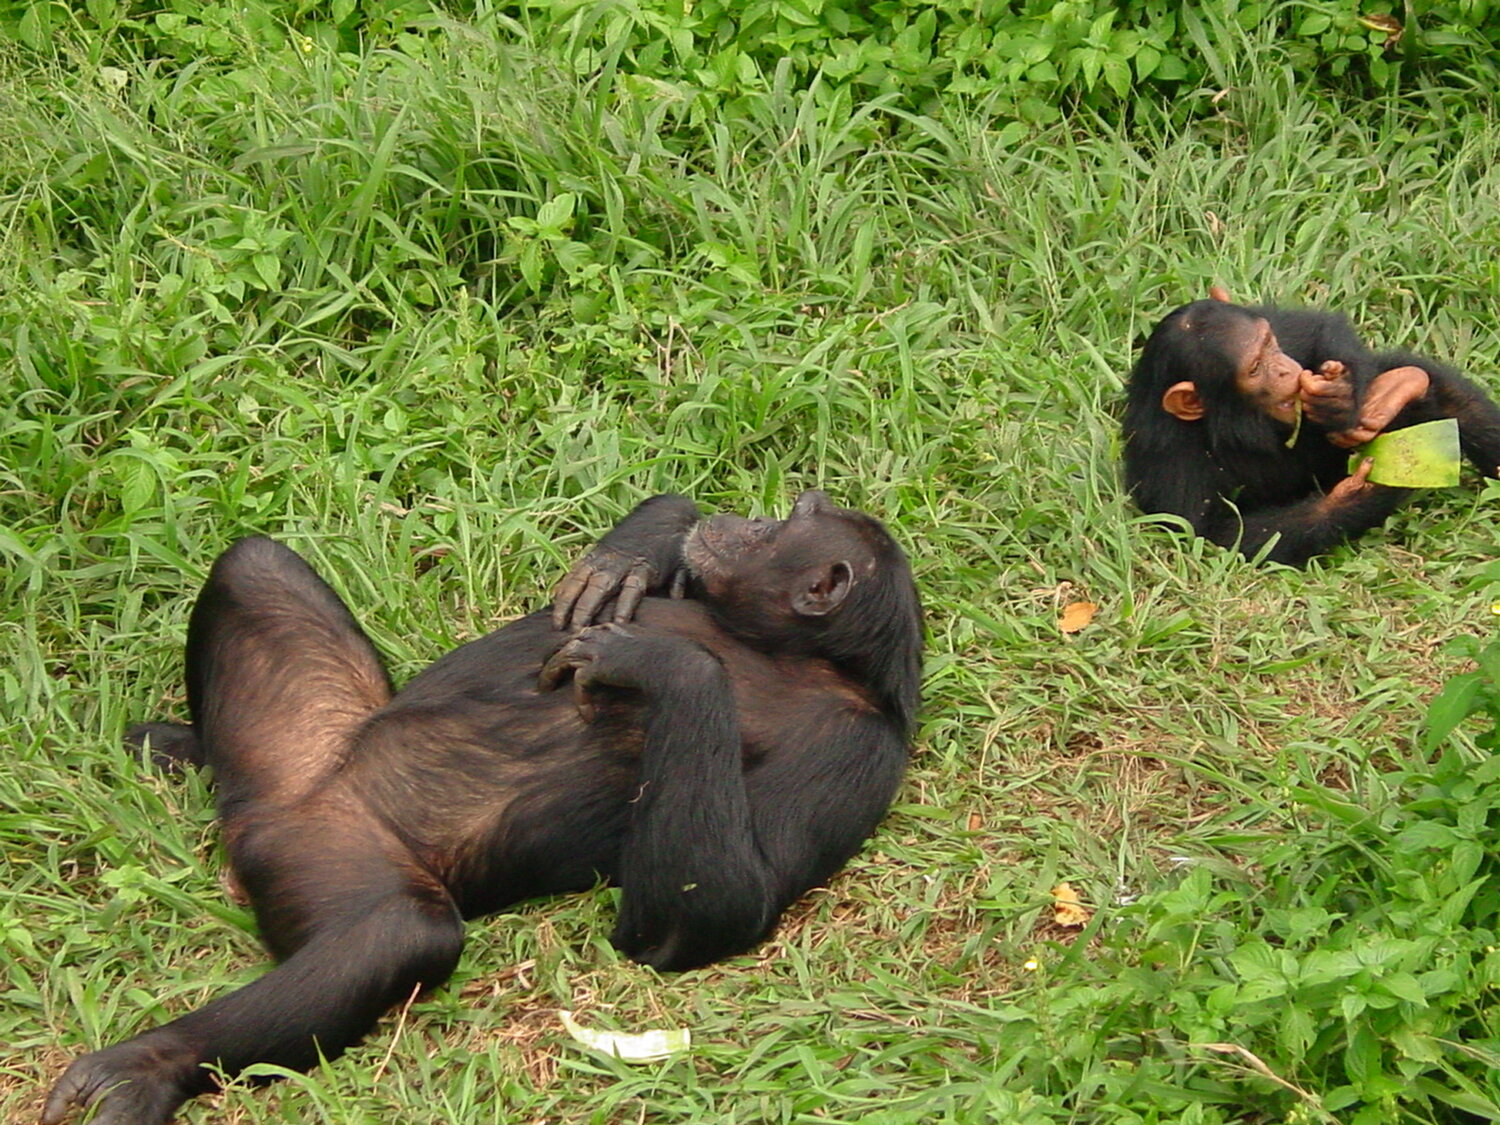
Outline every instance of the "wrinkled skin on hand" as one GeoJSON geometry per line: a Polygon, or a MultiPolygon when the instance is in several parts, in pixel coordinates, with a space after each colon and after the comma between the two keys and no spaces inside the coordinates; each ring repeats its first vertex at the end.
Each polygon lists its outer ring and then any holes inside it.
{"type": "Polygon", "coordinates": [[[1354,420],[1356,395],[1352,379],[1344,364],[1336,360],[1328,360],[1321,364],[1317,372],[1307,371],[1302,372],[1299,394],[1306,420],[1321,429],[1336,430],[1346,427],[1354,420]]]}
{"type": "Polygon", "coordinates": [[[1358,420],[1353,426],[1330,435],[1329,440],[1339,447],[1349,448],[1366,443],[1383,432],[1407,406],[1421,399],[1428,393],[1430,382],[1428,374],[1419,367],[1407,365],[1386,371],[1377,376],[1370,384],[1358,420]]]}
{"type": "Polygon", "coordinates": [[[626,521],[617,526],[572,568],[555,590],[551,621],[555,629],[571,632],[601,622],[601,615],[613,600],[612,622],[621,623],[632,621],[643,597],[652,592],[679,599],[685,595],[687,575],[682,553],[684,539],[701,518],[696,506],[685,497],[667,494],[643,502],[626,521]]]}
{"type": "MultiPolygon", "coordinates": [[[[601,610],[611,599],[615,600],[614,612],[610,620],[617,624],[632,620],[641,600],[647,591],[667,578],[650,559],[603,548],[597,549],[578,562],[559,585],[554,596],[553,624],[558,630],[571,631],[581,629],[596,623],[601,610]]],[[[671,573],[669,597],[682,598],[685,587],[687,572],[679,567],[671,573]]]]}
{"type": "Polygon", "coordinates": [[[1336,484],[1324,497],[1324,504],[1330,508],[1335,508],[1358,499],[1382,487],[1367,480],[1374,463],[1372,458],[1365,458],[1353,474],[1336,484]]]}

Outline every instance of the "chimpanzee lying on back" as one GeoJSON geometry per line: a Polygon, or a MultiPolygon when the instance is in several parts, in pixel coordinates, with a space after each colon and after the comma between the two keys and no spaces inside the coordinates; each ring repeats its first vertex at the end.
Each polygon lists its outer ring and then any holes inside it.
{"type": "Polygon", "coordinates": [[[1347,449],[1386,431],[1448,416],[1458,420],[1463,453],[1487,476],[1500,476],[1500,409],[1474,384],[1443,364],[1402,352],[1370,353],[1340,313],[1240,307],[1217,288],[1213,297],[1172,311],[1153,331],[1129,379],[1124,426],[1126,484],[1141,510],[1183,516],[1198,534],[1252,556],[1276,536],[1267,558],[1295,566],[1384,521],[1412,491],[1367,482],[1368,461],[1350,476],[1347,449]]]}
{"type": "Polygon", "coordinates": [[[394,696],[377,654],[342,602],[294,552],[264,537],[238,541],[217,560],[191,615],[185,662],[192,727],[157,724],[146,728],[159,750],[213,767],[226,852],[279,966],[253,983],[152,1031],[75,1061],[50,1093],[42,1121],[54,1125],[76,1108],[96,1106],[95,1125],[160,1125],[185,1100],[214,1086],[208,1065],[233,1074],[257,1061],[304,1069],[360,1040],[386,1009],[448,978],[463,946],[463,920],[530,897],[591,888],[603,877],[622,889],[614,943],[632,958],[663,969],[685,969],[739,953],[766,938],[790,902],[837,871],[880,820],[902,776],[919,695],[921,610],[905,555],[877,520],[804,492],[786,521],[700,516],[692,502],[670,494],[641,503],[560,584],[552,612],[537,612],[444,656],[394,696]]]}

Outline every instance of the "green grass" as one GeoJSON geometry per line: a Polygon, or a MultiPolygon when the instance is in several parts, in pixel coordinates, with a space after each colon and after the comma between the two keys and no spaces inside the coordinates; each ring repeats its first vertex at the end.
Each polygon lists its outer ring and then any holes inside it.
{"type": "MultiPolygon", "coordinates": [[[[664,979],[609,949],[609,892],[536,905],[475,924],[455,982],[325,1070],[188,1108],[187,1122],[1185,1121],[1330,1119],[1459,1120],[1415,1082],[1377,1090],[1343,999],[1359,981],[1285,1002],[1329,1034],[1315,1043],[1277,1030],[1247,993],[1219,1012],[1207,980],[1250,980],[1235,951],[1271,935],[1279,949],[1345,940],[1298,909],[1358,914],[1349,880],[1410,891],[1411,874],[1382,876],[1408,797],[1389,771],[1428,769],[1417,735],[1428,698],[1471,661],[1445,643],[1495,633],[1495,489],[1426,495],[1385,529],[1299,573],[1261,566],[1144,524],[1119,495],[1114,410],[1135,343],[1163,313],[1220,281],[1239,297],[1345,307],[1374,340],[1447,356],[1499,392],[1500,129],[1476,101],[1341,104],[1318,99],[1253,41],[1219,110],[1185,126],[1140,122],[1128,133],[1082,119],[1017,139],[973,104],[916,119],[880,102],[829,112],[813,94],[779,87],[724,120],[701,121],[665,89],[618,72],[578,75],[496,26],[432,31],[420,53],[262,52],[225,74],[0,55],[0,559],[0,884],[0,1119],[27,1120],[67,1058],[149,1027],[262,971],[251,918],[224,897],[207,784],[158,774],[119,747],[124,724],[182,713],[180,648],[191,598],[215,554],[237,535],[268,531],[305,553],[355,608],[400,681],[452,646],[542,602],[567,563],[643,496],[673,488],[721,510],[779,511],[811,484],[882,517],[912,552],[929,617],[927,697],[917,756],[900,804],[850,870],[796,907],[773,943],[723,966],[664,979]],[[562,1006],[601,1026],[692,1026],[692,1058],[634,1069],[585,1054],[560,1031],[562,1006]],[[1098,909],[1083,937],[1048,922],[1048,888],[1066,878],[1098,909]],[[1060,607],[1086,597],[1101,610],[1077,636],[1057,630],[1060,607]],[[1303,1098],[1205,1041],[1253,1048],[1303,1098]]],[[[1428,1026],[1424,999],[1381,1065],[1453,1077],[1496,1053],[1489,978],[1479,972],[1458,992],[1461,1024],[1428,1026]]],[[[1465,941],[1457,924],[1424,955],[1435,964],[1465,941]]]]}

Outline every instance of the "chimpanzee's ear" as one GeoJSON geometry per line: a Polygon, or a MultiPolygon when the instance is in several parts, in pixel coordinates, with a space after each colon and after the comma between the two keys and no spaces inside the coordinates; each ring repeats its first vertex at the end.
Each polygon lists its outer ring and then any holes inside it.
{"type": "Polygon", "coordinates": [[[853,585],[853,572],[849,563],[839,560],[820,572],[792,594],[792,609],[801,616],[824,616],[838,608],[846,598],[853,585]]]}
{"type": "Polygon", "coordinates": [[[1209,290],[1209,297],[1214,300],[1226,303],[1232,303],[1232,299],[1229,293],[1225,287],[1218,285],[1212,285],[1209,290]]]}
{"type": "Polygon", "coordinates": [[[1162,398],[1162,407],[1169,414],[1183,421],[1198,421],[1206,414],[1204,405],[1194,383],[1190,381],[1181,381],[1168,388],[1162,398]]]}

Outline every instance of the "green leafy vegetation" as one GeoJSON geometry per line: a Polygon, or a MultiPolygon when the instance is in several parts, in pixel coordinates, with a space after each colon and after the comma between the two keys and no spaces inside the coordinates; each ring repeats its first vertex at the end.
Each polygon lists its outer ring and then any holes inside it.
{"type": "MultiPolygon", "coordinates": [[[[526,0],[515,4],[460,3],[448,8],[455,15],[497,18],[535,35],[565,67],[583,77],[613,67],[664,85],[706,119],[747,108],[744,100],[788,82],[802,90],[815,82],[831,102],[842,92],[850,104],[886,95],[910,109],[929,111],[939,99],[976,96],[988,99],[991,110],[1029,123],[1052,122],[1067,108],[1090,107],[1113,117],[1127,115],[1141,95],[1183,98],[1190,113],[1206,109],[1207,95],[1228,84],[1236,71],[1234,33],[1245,30],[1277,38],[1286,61],[1352,92],[1408,87],[1433,76],[1494,83],[1500,14],[1488,0],[1412,5],[1389,0],[1229,0],[1217,3],[1122,0],[888,0],[873,4],[842,0],[697,0],[526,0]]],[[[201,0],[90,0],[82,4],[0,0],[0,35],[39,51],[53,51],[82,30],[99,57],[123,50],[154,58],[250,74],[264,54],[288,47],[353,49],[397,43],[409,50],[441,21],[427,0],[334,1],[254,0],[232,4],[201,0]]]]}
{"type": "Polygon", "coordinates": [[[1301,572],[1260,566],[1141,521],[1119,494],[1115,406],[1135,343],[1163,313],[1220,281],[1239,297],[1346,308],[1371,339],[1448,357],[1499,391],[1500,129],[1494,122],[1489,5],[843,4],[659,4],[181,3],[0,4],[0,740],[9,766],[0,772],[0,1119],[28,1120],[63,1063],[253,978],[264,963],[248,913],[223,895],[207,779],[166,777],[119,746],[127,722],[182,714],[180,647],[192,594],[222,546],[250,531],[280,535],[331,577],[402,681],[446,649],[542,602],[566,563],[644,495],[672,488],[715,508],[779,512],[808,485],[882,516],[911,550],[928,609],[927,707],[909,785],[869,848],[755,955],[670,979],[622,962],[608,946],[609,891],[527,907],[475,925],[455,982],[328,1068],[189,1108],[184,1120],[699,1122],[1462,1122],[1500,1119],[1496,833],[1500,828],[1500,591],[1493,482],[1426,494],[1383,530],[1301,572]],[[633,1068],[584,1054],[560,1027],[559,1008],[601,1028],[691,1027],[691,1056],[633,1068]],[[1091,919],[1081,930],[1053,923],[1050,890],[1064,879],[1081,891],[1091,919]],[[1099,606],[1075,633],[1058,628],[1067,604],[1099,606]]]}

